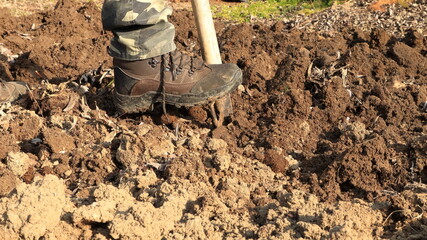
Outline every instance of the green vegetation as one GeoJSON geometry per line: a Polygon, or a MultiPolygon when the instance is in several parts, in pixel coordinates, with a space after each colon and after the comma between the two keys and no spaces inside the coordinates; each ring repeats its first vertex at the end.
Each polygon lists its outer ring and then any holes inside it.
{"type": "Polygon", "coordinates": [[[273,19],[283,17],[293,13],[302,13],[309,14],[331,6],[335,2],[339,2],[332,0],[247,0],[250,2],[229,6],[225,5],[215,6],[213,8],[213,14],[215,18],[220,18],[240,22],[247,22],[254,18],[261,19],[273,19]]]}

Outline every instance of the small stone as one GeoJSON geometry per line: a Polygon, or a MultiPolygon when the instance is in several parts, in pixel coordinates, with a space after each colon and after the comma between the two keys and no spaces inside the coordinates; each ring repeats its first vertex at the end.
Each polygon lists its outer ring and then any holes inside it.
{"type": "Polygon", "coordinates": [[[288,155],[288,156],[284,158],[288,161],[289,165],[289,169],[292,170],[297,170],[299,167],[299,162],[290,155],[288,155]]]}
{"type": "Polygon", "coordinates": [[[65,175],[65,176],[69,177],[72,173],[72,170],[69,170],[64,173],[65,175]]]}
{"type": "Polygon", "coordinates": [[[243,85],[239,85],[238,88],[238,92],[241,93],[245,91],[245,87],[243,85]]]}

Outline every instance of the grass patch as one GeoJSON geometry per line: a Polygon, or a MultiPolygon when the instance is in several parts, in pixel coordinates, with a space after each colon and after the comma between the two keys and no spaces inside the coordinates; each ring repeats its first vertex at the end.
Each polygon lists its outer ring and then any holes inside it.
{"type": "Polygon", "coordinates": [[[240,22],[248,22],[255,18],[256,19],[275,19],[287,16],[291,14],[298,13],[310,14],[324,9],[339,1],[329,0],[256,0],[249,0],[248,3],[237,4],[232,6],[222,5],[213,7],[213,14],[215,18],[220,18],[240,22]]]}

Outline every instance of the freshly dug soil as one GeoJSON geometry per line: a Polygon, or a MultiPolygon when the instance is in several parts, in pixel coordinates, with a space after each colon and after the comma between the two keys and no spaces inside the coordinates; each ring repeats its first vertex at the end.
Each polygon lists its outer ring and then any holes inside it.
{"type": "MultiPolygon", "coordinates": [[[[217,21],[216,26],[223,61],[239,64],[244,74],[243,84],[232,95],[234,114],[221,128],[214,128],[207,105],[181,110],[168,105],[167,119],[159,106],[149,113],[117,116],[111,97],[113,87],[112,62],[106,51],[111,34],[103,31],[100,20],[100,10],[92,3],[81,5],[73,1],[60,1],[54,10],[23,17],[14,17],[4,8],[0,17],[0,77],[7,81],[26,81],[32,90],[29,98],[16,104],[3,104],[0,108],[0,186],[0,234],[7,239],[63,239],[164,239],[396,239],[423,239],[427,237],[427,44],[426,29],[414,29],[407,25],[403,34],[396,34],[395,29],[358,28],[357,24],[342,24],[338,29],[327,31],[313,31],[318,25],[296,24],[293,20],[236,24],[217,21]]],[[[191,11],[179,9],[171,18],[177,29],[176,42],[179,49],[193,55],[200,55],[197,32],[191,11]]],[[[403,6],[393,5],[390,9],[404,10],[403,6]]],[[[416,2],[418,9],[424,9],[425,3],[416,2]]],[[[322,12],[312,18],[318,19],[322,12]]]]}

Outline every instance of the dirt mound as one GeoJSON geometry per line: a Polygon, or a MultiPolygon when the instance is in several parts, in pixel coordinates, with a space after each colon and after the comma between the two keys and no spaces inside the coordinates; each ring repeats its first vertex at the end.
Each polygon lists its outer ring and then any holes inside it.
{"type": "MultiPolygon", "coordinates": [[[[190,109],[167,108],[174,121],[161,125],[161,111],[117,117],[111,99],[112,84],[111,61],[106,52],[110,35],[102,31],[99,10],[91,3],[80,5],[72,1],[61,1],[54,10],[16,19],[5,12],[0,18],[0,62],[1,78],[5,80],[21,80],[29,83],[33,90],[29,100],[19,105],[0,105],[0,197],[0,233],[10,238],[35,238],[106,239],[165,238],[176,239],[199,238],[203,239],[270,238],[274,239],[351,238],[359,239],[412,237],[422,239],[426,236],[427,133],[427,38],[414,28],[401,37],[379,29],[364,31],[350,26],[334,32],[314,32],[292,27],[285,22],[244,24],[216,23],[223,61],[237,63],[244,71],[244,82],[232,96],[236,113],[222,128],[213,129],[206,105],[190,109]],[[44,219],[42,212],[52,217],[44,219]]],[[[176,41],[179,49],[195,55],[201,54],[191,12],[180,9],[171,18],[177,29],[176,41]]]]}
{"type": "Polygon", "coordinates": [[[99,10],[94,3],[83,4],[72,1],[60,1],[53,11],[17,18],[11,17],[7,10],[3,10],[7,13],[0,18],[2,25],[0,29],[2,33],[2,44],[14,54],[19,54],[19,57],[13,61],[10,67],[13,69],[13,76],[9,76],[11,79],[22,80],[33,85],[38,86],[43,79],[48,79],[56,83],[70,79],[74,79],[81,74],[83,69],[96,69],[101,64],[105,62],[111,63],[106,52],[109,41],[109,37],[102,29],[99,10]]]}
{"type": "Polygon", "coordinates": [[[426,128],[426,114],[423,108],[426,100],[426,69],[425,44],[420,44],[424,38],[414,32],[408,32],[406,39],[399,40],[380,30],[366,33],[351,29],[333,36],[326,36],[298,31],[284,32],[278,23],[272,26],[255,25],[231,26],[222,33],[224,58],[240,64],[246,74],[244,90],[234,96],[237,117],[228,127],[230,135],[224,138],[247,156],[267,163],[272,160],[267,153],[272,149],[279,149],[282,154],[288,154],[301,163],[301,171],[295,176],[325,200],[346,199],[350,197],[360,197],[372,200],[384,189],[402,189],[408,182],[420,180],[423,167],[415,169],[410,167],[414,160],[410,153],[413,139],[424,135],[426,128]],[[241,151],[246,148],[251,148],[256,151],[241,151]]]}

